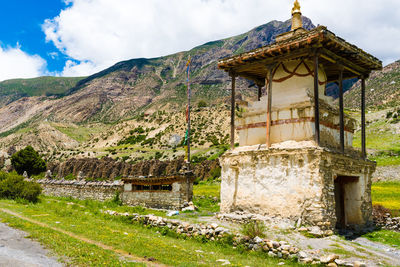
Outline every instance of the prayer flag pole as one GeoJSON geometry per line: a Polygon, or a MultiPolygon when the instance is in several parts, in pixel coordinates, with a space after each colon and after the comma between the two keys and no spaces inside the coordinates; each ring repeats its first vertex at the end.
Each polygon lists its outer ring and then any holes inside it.
{"type": "Polygon", "coordinates": [[[191,97],[190,78],[190,71],[191,57],[189,56],[186,66],[187,66],[187,98],[188,102],[186,112],[187,130],[185,138],[186,138],[186,151],[187,149],[186,162],[189,163],[190,163],[190,134],[191,126],[190,111],[191,97]]]}

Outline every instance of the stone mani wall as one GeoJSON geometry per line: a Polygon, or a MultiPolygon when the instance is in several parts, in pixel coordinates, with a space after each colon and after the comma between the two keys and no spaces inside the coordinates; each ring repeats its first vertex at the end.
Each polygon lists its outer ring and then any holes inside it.
{"type": "Polygon", "coordinates": [[[92,182],[80,181],[46,180],[40,180],[36,182],[38,182],[43,189],[43,194],[46,195],[60,197],[71,197],[84,200],[87,199],[91,199],[95,200],[102,201],[110,200],[114,198],[117,192],[122,193],[123,189],[123,184],[119,181],[111,183],[103,182],[92,182]]]}
{"type": "Polygon", "coordinates": [[[172,185],[172,191],[124,191],[123,181],[107,182],[68,181],[62,180],[46,180],[48,179],[36,181],[43,187],[43,194],[51,196],[62,197],[71,197],[84,200],[87,199],[102,201],[110,200],[114,198],[117,192],[119,192],[121,200],[125,205],[136,206],[142,206],[150,208],[179,209],[183,207],[185,202],[191,201],[192,197],[193,183],[190,182],[189,197],[187,191],[187,184],[184,182],[177,182],[172,185]]]}
{"type": "Polygon", "coordinates": [[[176,182],[172,184],[172,191],[124,191],[120,198],[124,204],[132,206],[141,206],[153,208],[175,209],[179,209],[184,207],[184,203],[192,200],[193,183],[189,183],[189,196],[188,193],[187,182],[176,182]]]}
{"type": "Polygon", "coordinates": [[[336,225],[336,208],[334,180],[340,176],[350,176],[359,177],[357,183],[346,185],[345,205],[347,224],[364,224],[370,222],[372,209],[371,200],[371,176],[375,168],[374,163],[330,152],[321,148],[309,147],[300,149],[280,149],[240,151],[240,148],[223,156],[221,160],[222,170],[221,195],[221,213],[229,213],[235,211],[239,211],[289,219],[294,223],[299,222],[308,225],[317,225],[324,229],[333,229],[336,225]]]}

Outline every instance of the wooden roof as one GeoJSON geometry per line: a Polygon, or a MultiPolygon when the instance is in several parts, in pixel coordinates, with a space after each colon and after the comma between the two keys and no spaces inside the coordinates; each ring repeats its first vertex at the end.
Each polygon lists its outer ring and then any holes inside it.
{"type": "Polygon", "coordinates": [[[140,185],[156,185],[171,184],[175,182],[182,181],[186,181],[187,178],[193,179],[193,175],[189,174],[185,175],[184,174],[182,175],[177,175],[160,177],[148,178],[132,177],[134,178],[126,178],[120,179],[125,183],[130,183],[140,185]]]}
{"type": "Polygon", "coordinates": [[[281,62],[296,59],[312,58],[317,52],[320,56],[319,61],[324,68],[329,82],[333,82],[338,80],[340,70],[344,67],[343,79],[347,79],[364,76],[367,77],[371,71],[382,69],[382,63],[380,60],[332,33],[324,26],[319,26],[311,31],[291,32],[292,36],[288,33],[288,38],[278,38],[280,41],[274,43],[242,54],[223,59],[218,62],[218,67],[232,74],[248,79],[252,80],[258,84],[263,86],[268,72],[268,66],[281,62]]]}

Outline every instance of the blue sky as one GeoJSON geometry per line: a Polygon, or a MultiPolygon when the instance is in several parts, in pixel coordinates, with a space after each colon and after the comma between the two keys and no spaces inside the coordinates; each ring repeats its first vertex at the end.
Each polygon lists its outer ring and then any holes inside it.
{"type": "Polygon", "coordinates": [[[52,43],[46,42],[45,35],[42,30],[42,24],[44,23],[45,19],[55,17],[59,14],[61,9],[65,8],[66,4],[60,0],[18,0],[6,1],[2,0],[0,7],[0,34],[0,40],[2,48],[9,46],[15,47],[19,43],[22,50],[29,54],[37,54],[47,61],[47,67],[50,72],[58,71],[64,67],[65,63],[65,56],[61,56],[58,60],[53,60],[50,55],[51,52],[59,52],[52,43]]]}
{"type": "MultiPolygon", "coordinates": [[[[190,49],[201,44],[243,33],[257,26],[273,20],[283,21],[289,19],[294,0],[133,0],[2,0],[0,7],[0,81],[12,78],[28,78],[46,75],[69,76],[84,76],[92,74],[123,60],[142,57],[158,57],[190,49]]],[[[324,25],[339,36],[381,59],[385,65],[400,59],[400,0],[337,0],[333,1],[323,0],[300,0],[303,14],[311,19],[314,23],[324,25]]]]}

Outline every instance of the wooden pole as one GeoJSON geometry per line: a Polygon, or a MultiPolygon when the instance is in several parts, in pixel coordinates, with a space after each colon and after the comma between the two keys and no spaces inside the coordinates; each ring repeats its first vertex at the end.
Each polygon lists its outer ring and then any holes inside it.
{"type": "Polygon", "coordinates": [[[268,97],[267,104],[267,114],[266,133],[266,142],[267,148],[270,148],[271,144],[271,131],[272,111],[272,94],[273,74],[273,67],[270,67],[269,70],[268,77],[269,75],[268,84],[266,81],[267,87],[268,85],[267,96],[268,97]]]}
{"type": "Polygon", "coordinates": [[[366,82],[366,78],[364,77],[362,77],[361,96],[361,130],[362,148],[362,158],[365,159],[366,159],[366,133],[365,106],[365,96],[366,82]]]}
{"type": "Polygon", "coordinates": [[[315,128],[315,142],[316,142],[319,147],[320,145],[320,129],[319,110],[319,79],[318,75],[319,65],[319,56],[317,52],[314,57],[314,104],[315,128]]]}
{"type": "Polygon", "coordinates": [[[236,75],[233,73],[230,74],[230,75],[232,79],[232,83],[231,100],[231,140],[231,149],[234,149],[235,143],[235,91],[236,79],[236,75]]]}
{"type": "Polygon", "coordinates": [[[343,68],[340,69],[339,78],[339,103],[340,121],[340,148],[342,153],[344,153],[345,146],[344,141],[344,110],[343,91],[343,68]]]}
{"type": "Polygon", "coordinates": [[[187,113],[187,130],[188,134],[187,141],[187,156],[188,168],[190,168],[191,154],[190,148],[191,142],[190,138],[191,134],[191,97],[190,70],[190,57],[189,57],[187,69],[187,98],[188,102],[187,113]]]}
{"type": "Polygon", "coordinates": [[[259,102],[262,96],[262,85],[258,85],[258,100],[259,102]]]}

